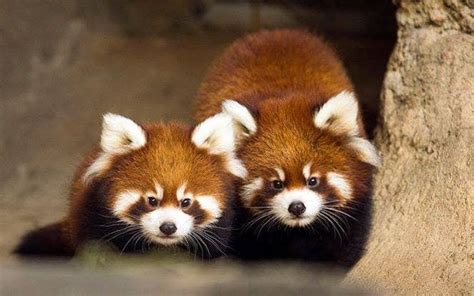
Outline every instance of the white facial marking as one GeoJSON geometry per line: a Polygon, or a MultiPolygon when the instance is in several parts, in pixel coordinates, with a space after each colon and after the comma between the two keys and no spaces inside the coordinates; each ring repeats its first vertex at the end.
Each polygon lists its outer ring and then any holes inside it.
{"type": "Polygon", "coordinates": [[[155,182],[155,187],[156,195],[155,197],[159,200],[161,200],[163,198],[164,190],[163,188],[159,183],[155,182]]]}
{"type": "Polygon", "coordinates": [[[104,152],[109,153],[124,153],[142,147],[146,144],[146,136],[144,131],[141,127],[131,120],[125,117],[118,115],[109,113],[104,115],[101,139],[101,147],[104,152]]]}
{"type": "Polygon", "coordinates": [[[93,179],[100,176],[106,171],[109,169],[112,161],[113,155],[105,153],[100,153],[99,155],[94,161],[87,169],[82,177],[84,184],[88,185],[93,179]]]}
{"type": "Polygon", "coordinates": [[[220,218],[222,214],[222,210],[218,202],[215,197],[208,195],[204,195],[200,196],[196,196],[196,200],[199,202],[201,209],[205,210],[207,212],[213,217],[215,218],[210,221],[205,221],[207,222],[203,225],[207,225],[215,222],[220,218]]]}
{"type": "Polygon", "coordinates": [[[304,166],[302,171],[303,175],[304,176],[306,180],[310,178],[311,174],[311,170],[312,162],[307,163],[305,166],[304,166]]]}
{"type": "Polygon", "coordinates": [[[284,224],[294,227],[298,226],[301,227],[313,222],[323,205],[323,198],[318,194],[306,188],[302,188],[300,189],[284,190],[284,191],[274,196],[273,200],[271,201],[272,211],[280,220],[284,224]],[[292,202],[302,202],[306,209],[300,218],[296,218],[287,210],[292,202]]]}
{"type": "Polygon", "coordinates": [[[176,192],[177,199],[180,201],[184,199],[185,197],[185,188],[186,184],[181,184],[183,185],[179,186],[176,192]]]}
{"type": "Polygon", "coordinates": [[[158,243],[164,245],[171,245],[179,242],[192,231],[194,218],[178,209],[166,207],[167,208],[159,208],[142,216],[141,223],[145,232],[149,238],[158,243]],[[166,222],[174,223],[177,229],[175,233],[170,236],[165,236],[159,229],[161,225],[166,222]]]}
{"type": "Polygon", "coordinates": [[[232,118],[230,115],[224,113],[220,113],[208,118],[197,126],[192,133],[191,141],[199,148],[206,149],[211,154],[224,156],[226,160],[226,167],[229,172],[238,177],[243,178],[247,175],[247,171],[240,161],[235,157],[235,135],[232,118]]]}
{"type": "Polygon", "coordinates": [[[278,168],[274,168],[274,169],[277,173],[280,181],[285,181],[285,171],[284,173],[283,169],[276,167],[278,168]]]}
{"type": "Polygon", "coordinates": [[[250,205],[252,200],[255,196],[256,192],[262,189],[263,187],[263,179],[261,177],[253,179],[250,183],[248,183],[242,186],[241,192],[241,196],[243,200],[244,203],[248,206],[250,205]]]}
{"type": "Polygon", "coordinates": [[[178,188],[176,192],[176,196],[178,200],[178,201],[182,201],[183,199],[188,198],[192,200],[193,200],[194,196],[193,194],[189,192],[187,193],[185,192],[186,188],[186,182],[179,187],[178,188]]]}
{"type": "Polygon", "coordinates": [[[233,120],[239,125],[243,126],[246,131],[242,131],[242,129],[237,127],[238,131],[245,136],[251,135],[255,133],[257,129],[257,125],[253,117],[247,108],[237,102],[233,100],[227,100],[223,102],[222,107],[222,111],[232,116],[233,120]]]}
{"type": "Polygon", "coordinates": [[[372,165],[376,167],[380,167],[382,162],[380,157],[376,149],[371,142],[367,140],[359,137],[352,137],[349,143],[349,146],[354,149],[357,153],[361,161],[365,162],[372,165]]]}
{"type": "Polygon", "coordinates": [[[154,197],[159,201],[161,201],[163,198],[164,190],[162,186],[159,183],[155,182],[155,191],[149,191],[145,193],[145,197],[154,197]]]}
{"type": "Polygon", "coordinates": [[[314,115],[314,123],[318,128],[327,129],[337,134],[346,134],[350,136],[358,136],[358,130],[357,118],[358,114],[358,104],[353,92],[342,91],[342,92],[328,100],[314,115]]]}
{"type": "Polygon", "coordinates": [[[347,199],[351,199],[352,197],[352,189],[350,184],[348,180],[341,174],[333,172],[329,172],[327,175],[327,179],[329,184],[333,186],[343,198],[347,199]]]}
{"type": "Polygon", "coordinates": [[[117,196],[112,208],[113,212],[116,216],[129,223],[135,223],[128,217],[127,213],[131,206],[138,202],[140,200],[141,196],[140,192],[131,190],[128,190],[117,195],[117,196]]]}

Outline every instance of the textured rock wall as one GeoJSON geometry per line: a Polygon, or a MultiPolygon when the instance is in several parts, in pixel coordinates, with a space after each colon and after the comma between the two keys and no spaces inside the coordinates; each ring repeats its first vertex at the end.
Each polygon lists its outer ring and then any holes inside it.
{"type": "Polygon", "coordinates": [[[384,158],[384,164],[377,177],[374,228],[368,248],[368,253],[352,272],[348,281],[357,279],[370,286],[374,285],[403,294],[409,294],[415,291],[422,294],[468,294],[473,292],[473,239],[472,226],[474,192],[473,187],[474,99],[474,36],[473,1],[405,1],[397,1],[398,8],[397,17],[399,28],[397,45],[390,60],[383,87],[381,121],[376,140],[384,158]]]}

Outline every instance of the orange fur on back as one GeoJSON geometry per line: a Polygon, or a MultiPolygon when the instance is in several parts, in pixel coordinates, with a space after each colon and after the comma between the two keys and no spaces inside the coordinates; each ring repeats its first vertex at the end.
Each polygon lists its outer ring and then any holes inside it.
{"type": "MultiPolygon", "coordinates": [[[[355,179],[360,174],[369,176],[372,170],[360,168],[352,151],[343,147],[346,139],[314,128],[313,119],[314,111],[332,97],[343,91],[354,92],[353,87],[339,59],[330,47],[320,39],[307,32],[295,30],[260,31],[235,41],[212,66],[202,85],[198,95],[198,102],[195,118],[200,121],[222,110],[222,102],[229,99],[235,100],[248,108],[257,119],[258,124],[257,133],[241,145],[239,155],[249,170],[249,178],[272,174],[274,166],[281,166],[296,174],[300,174],[305,161],[312,160],[320,164],[327,164],[326,169],[339,168],[355,179]],[[354,165],[344,165],[351,162],[354,165]]],[[[359,135],[365,138],[366,134],[359,114],[358,119],[359,135]]]]}
{"type": "Polygon", "coordinates": [[[258,105],[259,101],[274,97],[283,99],[289,95],[310,98],[316,105],[344,90],[352,91],[353,87],[341,63],[333,51],[323,41],[308,33],[302,31],[288,30],[278,30],[276,31],[264,31],[244,37],[233,43],[213,65],[201,86],[198,96],[196,118],[198,122],[220,111],[222,102],[227,99],[242,100],[252,107],[258,105]]]}
{"type": "Polygon", "coordinates": [[[240,206],[239,223],[248,226],[236,233],[235,248],[240,258],[296,258],[321,261],[334,261],[346,266],[351,266],[360,258],[370,226],[371,193],[373,168],[380,163],[375,147],[367,140],[357,99],[352,85],[339,59],[330,47],[319,38],[307,32],[295,30],[276,30],[255,33],[235,41],[212,66],[199,91],[195,118],[199,121],[218,113],[230,114],[233,118],[239,144],[237,154],[249,173],[243,180],[239,196],[240,206]],[[338,241],[324,223],[334,227],[333,231],[347,234],[344,242],[338,241]],[[278,224],[291,227],[279,232],[278,224]],[[343,220],[348,229],[337,226],[343,220]],[[347,221],[349,216],[358,222],[347,221]],[[320,235],[314,235],[313,230],[319,231],[320,235]]]}

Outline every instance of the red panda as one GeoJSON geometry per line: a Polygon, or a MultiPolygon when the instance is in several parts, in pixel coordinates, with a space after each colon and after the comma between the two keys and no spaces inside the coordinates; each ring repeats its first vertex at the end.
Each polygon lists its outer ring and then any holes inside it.
{"type": "Polygon", "coordinates": [[[227,114],[233,117],[238,142],[237,155],[248,171],[240,190],[239,198],[240,210],[238,216],[240,228],[235,234],[235,249],[239,257],[245,259],[294,259],[323,262],[349,267],[356,263],[362,255],[370,228],[372,199],[372,181],[374,168],[380,165],[379,156],[374,146],[367,140],[358,103],[353,86],[336,54],[321,39],[307,32],[296,30],[277,30],[254,33],[234,42],[212,66],[199,91],[196,117],[198,121],[216,114],[227,114]]]}
{"type": "Polygon", "coordinates": [[[129,119],[118,115],[106,114],[104,118],[100,144],[80,165],[72,183],[69,212],[63,221],[36,230],[26,235],[14,252],[21,255],[72,256],[85,243],[92,240],[109,241],[118,251],[127,252],[153,248],[157,246],[179,246],[204,258],[214,258],[226,252],[234,215],[232,196],[236,177],[243,177],[246,171],[234,155],[234,140],[231,116],[219,114],[203,121],[192,130],[180,123],[157,123],[141,126],[129,119]]]}

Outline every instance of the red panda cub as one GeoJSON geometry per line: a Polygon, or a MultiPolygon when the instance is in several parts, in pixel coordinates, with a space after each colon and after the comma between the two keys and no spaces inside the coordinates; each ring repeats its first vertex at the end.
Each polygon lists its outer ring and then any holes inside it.
{"type": "Polygon", "coordinates": [[[182,124],[174,123],[165,124],[157,123],[140,126],[128,118],[107,113],[103,120],[103,127],[99,147],[88,156],[79,168],[72,184],[69,214],[63,221],[39,229],[27,234],[16,249],[16,253],[21,255],[72,256],[86,241],[95,240],[109,242],[120,252],[147,250],[159,246],[178,246],[204,258],[213,258],[226,252],[234,218],[233,200],[235,177],[242,177],[247,173],[234,154],[234,137],[231,117],[220,113],[204,121],[191,130],[182,124]]]}
{"type": "Polygon", "coordinates": [[[340,266],[349,267],[356,263],[363,253],[370,227],[372,200],[372,178],[374,167],[379,166],[380,161],[376,149],[366,138],[358,103],[353,87],[338,57],[322,40],[306,32],[295,30],[261,31],[240,39],[230,46],[211,68],[201,87],[198,97],[197,119],[201,120],[215,114],[227,114],[232,116],[238,140],[237,155],[248,171],[240,190],[238,220],[241,227],[235,234],[234,247],[239,257],[245,259],[297,259],[305,261],[326,262],[340,266]]]}

